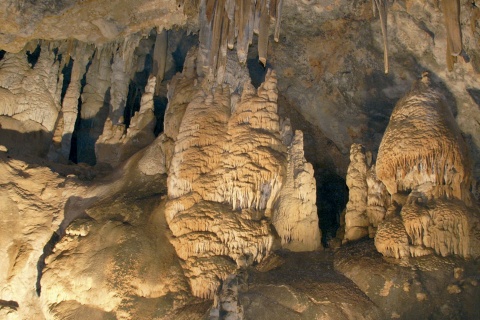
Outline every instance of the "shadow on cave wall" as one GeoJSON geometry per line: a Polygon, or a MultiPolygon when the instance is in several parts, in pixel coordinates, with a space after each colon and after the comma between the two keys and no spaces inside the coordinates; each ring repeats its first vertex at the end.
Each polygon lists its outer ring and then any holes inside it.
{"type": "Polygon", "coordinates": [[[44,158],[47,155],[52,138],[52,134],[46,131],[40,130],[23,133],[14,130],[2,128],[0,124],[0,145],[5,146],[8,150],[8,154],[12,156],[31,156],[44,158]]]}

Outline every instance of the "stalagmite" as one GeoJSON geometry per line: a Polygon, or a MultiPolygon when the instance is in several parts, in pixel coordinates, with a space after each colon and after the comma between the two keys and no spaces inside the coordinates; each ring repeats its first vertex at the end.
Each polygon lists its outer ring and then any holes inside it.
{"type": "Polygon", "coordinates": [[[369,222],[367,214],[367,201],[368,187],[366,177],[368,168],[365,156],[365,152],[362,145],[357,144],[352,144],[350,152],[350,164],[347,173],[347,180],[346,182],[349,189],[349,200],[347,204],[345,218],[345,232],[344,241],[354,241],[368,235],[368,230],[369,222]]]}
{"type": "Polygon", "coordinates": [[[286,180],[284,185],[275,204],[275,209],[272,218],[272,223],[280,237],[283,247],[293,251],[299,251],[316,250],[321,247],[321,234],[318,225],[318,217],[316,203],[316,183],[313,174],[313,167],[304,159],[303,142],[303,133],[297,130],[289,147],[288,152],[286,180]]]}
{"type": "Polygon", "coordinates": [[[53,131],[58,112],[60,108],[56,93],[58,74],[59,62],[55,60],[54,54],[50,51],[46,45],[40,45],[40,55],[34,69],[28,64],[25,52],[17,54],[8,54],[0,62],[0,84],[2,94],[6,99],[0,106],[0,115],[9,116],[21,122],[25,122],[30,120],[42,125],[48,133],[53,131]]]}
{"type": "Polygon", "coordinates": [[[128,93],[128,89],[130,80],[133,76],[134,68],[132,67],[136,65],[134,51],[138,44],[141,38],[137,33],[117,44],[113,51],[113,61],[111,67],[112,71],[111,76],[111,88],[110,92],[111,96],[111,102],[110,100],[111,109],[109,113],[109,116],[112,121],[113,125],[122,125],[123,123],[122,119],[124,114],[124,111],[128,93]]]}
{"type": "Polygon", "coordinates": [[[114,48],[112,44],[107,44],[96,49],[90,66],[89,71],[86,75],[86,84],[81,95],[81,108],[79,126],[76,133],[77,143],[77,161],[91,164],[95,164],[95,151],[94,147],[96,141],[103,131],[104,124],[108,116],[110,108],[111,96],[110,90],[112,69],[111,68],[111,60],[114,52],[114,48]]]}
{"type": "Polygon", "coordinates": [[[480,252],[477,248],[480,240],[478,207],[472,202],[471,187],[471,165],[464,141],[444,97],[433,88],[426,73],[415,83],[409,93],[399,101],[394,109],[380,146],[376,163],[368,170],[365,155],[357,144],[352,145],[351,160],[347,175],[347,184],[350,189],[349,200],[345,217],[345,240],[351,240],[353,229],[361,237],[368,227],[370,231],[370,236],[375,237],[375,245],[378,251],[386,256],[398,258],[427,255],[433,252],[441,256],[456,255],[464,257],[479,256],[480,252]]]}
{"type": "Polygon", "coordinates": [[[366,175],[366,180],[368,189],[367,196],[367,215],[369,222],[369,234],[372,239],[374,237],[379,223],[385,219],[386,210],[390,204],[390,197],[388,193],[384,184],[376,177],[375,170],[375,165],[372,165],[369,169],[366,175]]]}
{"type": "MultiPolygon", "coordinates": [[[[170,101],[165,118],[166,126],[170,121],[177,124],[178,129],[169,126],[165,128],[165,134],[174,141],[174,152],[169,166],[168,187],[168,201],[166,205],[166,219],[173,234],[172,243],[181,258],[194,295],[212,300],[222,281],[237,269],[260,261],[270,253],[276,241],[271,224],[278,228],[283,247],[298,251],[314,250],[320,247],[320,235],[315,203],[316,198],[312,167],[303,158],[303,141],[301,133],[297,133],[289,149],[283,144],[279,118],[277,114],[277,80],[274,72],[268,72],[265,81],[257,90],[249,83],[244,84],[240,100],[233,103],[230,85],[196,84],[189,70],[193,70],[194,55],[189,54],[183,75],[177,75],[169,92],[170,101]],[[288,182],[287,190],[283,191],[285,176],[288,182]]],[[[226,79],[237,80],[230,74],[226,79]]]]}
{"type": "Polygon", "coordinates": [[[395,215],[392,215],[386,219],[386,220],[379,224],[377,232],[375,238],[375,246],[378,252],[388,257],[393,257],[398,259],[403,258],[410,256],[410,251],[408,241],[408,236],[403,224],[401,218],[395,215]]]}
{"type": "Polygon", "coordinates": [[[70,82],[63,98],[61,113],[58,117],[61,117],[61,127],[59,127],[60,141],[59,146],[55,149],[55,143],[50,151],[49,158],[64,162],[69,159],[71,148],[71,141],[75,125],[78,115],[78,105],[81,92],[81,81],[84,76],[89,59],[93,53],[93,48],[79,41],[74,47],[73,42],[69,42],[68,51],[68,59],[71,60],[70,56],[73,58],[72,63],[72,69],[70,78],[70,82]]]}
{"type": "Polygon", "coordinates": [[[6,53],[0,63],[0,128],[3,132],[0,136],[0,144],[4,145],[13,153],[21,153],[42,156],[47,155],[51,143],[60,109],[60,98],[62,77],[59,76],[60,62],[55,55],[56,49],[51,47],[48,42],[30,43],[29,47],[18,53],[6,53]],[[38,52],[38,56],[35,61],[30,64],[27,57],[27,52],[38,52]],[[22,133],[14,135],[14,132],[22,133]]]}
{"type": "Polygon", "coordinates": [[[410,92],[398,102],[392,113],[389,124],[380,145],[376,167],[377,176],[385,185],[390,194],[414,189],[419,185],[426,183],[432,183],[436,196],[446,195],[465,201],[469,206],[470,202],[471,165],[465,143],[462,137],[444,97],[430,85],[429,76],[425,74],[421,80],[417,81],[410,92]],[[398,141],[402,141],[401,145],[398,141]]]}

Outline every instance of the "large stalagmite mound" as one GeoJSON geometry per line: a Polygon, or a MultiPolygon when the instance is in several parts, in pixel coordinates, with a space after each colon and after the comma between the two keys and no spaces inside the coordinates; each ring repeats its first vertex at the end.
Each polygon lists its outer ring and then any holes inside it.
{"type": "Polygon", "coordinates": [[[393,111],[379,149],[376,165],[376,173],[378,177],[385,185],[390,194],[404,191],[408,192],[425,183],[431,183],[436,187],[435,194],[440,195],[452,196],[468,202],[471,179],[471,164],[467,149],[451,111],[443,96],[431,86],[429,77],[425,75],[421,80],[416,82],[411,90],[397,105],[393,111]]]}
{"type": "Polygon", "coordinates": [[[223,280],[239,268],[259,262],[271,252],[276,241],[280,240],[282,246],[296,251],[313,250],[320,248],[320,235],[315,203],[315,184],[312,167],[303,158],[303,140],[300,132],[296,133],[294,139],[290,127],[281,128],[277,110],[276,76],[274,72],[268,72],[265,81],[257,90],[249,83],[244,83],[241,97],[237,92],[232,94],[228,85],[211,85],[205,80],[199,79],[192,82],[195,56],[191,53],[186,69],[175,81],[170,93],[171,101],[166,112],[166,136],[170,134],[175,146],[169,170],[168,187],[169,198],[166,208],[167,221],[174,236],[172,242],[182,260],[194,294],[201,297],[212,298],[223,280]],[[189,82],[196,90],[180,90],[189,82]],[[179,124],[178,131],[170,127],[172,122],[179,124]],[[190,99],[186,98],[186,93],[191,93],[190,99]]]}
{"type": "Polygon", "coordinates": [[[393,111],[378,153],[378,158],[375,165],[367,164],[365,152],[359,145],[352,145],[351,162],[347,179],[351,188],[350,198],[345,217],[345,241],[356,240],[369,233],[371,237],[375,237],[375,246],[382,255],[398,258],[427,255],[433,253],[443,256],[454,254],[464,257],[478,257],[479,229],[479,210],[471,196],[471,162],[464,140],[455,122],[446,100],[430,82],[429,75],[425,74],[413,86],[412,90],[399,102],[393,111]]]}

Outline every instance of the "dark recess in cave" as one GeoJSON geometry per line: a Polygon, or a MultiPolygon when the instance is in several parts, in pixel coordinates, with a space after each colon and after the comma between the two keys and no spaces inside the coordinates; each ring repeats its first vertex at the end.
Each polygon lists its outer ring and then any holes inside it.
{"type": "Polygon", "coordinates": [[[157,96],[159,97],[154,97],[154,113],[156,117],[156,125],[154,131],[155,136],[157,136],[164,131],[164,119],[166,108],[168,103],[168,99],[166,97],[162,96],[157,96]]]}
{"type": "MultiPolygon", "coordinates": [[[[73,65],[73,59],[70,59],[68,63],[66,64],[65,65],[61,72],[62,72],[63,76],[62,90],[61,93],[61,103],[63,106],[63,102],[66,92],[71,81],[71,76],[73,65]]],[[[63,57],[60,56],[59,59],[61,60],[63,57]]]]}
{"type": "Polygon", "coordinates": [[[0,51],[0,61],[3,59],[6,52],[7,51],[1,50],[0,51]]]}
{"type": "Polygon", "coordinates": [[[252,85],[257,88],[265,81],[265,77],[268,69],[273,69],[267,57],[267,62],[265,67],[259,60],[257,43],[258,37],[254,35],[253,44],[249,46],[246,65],[250,76],[252,85]]]}
{"type": "Polygon", "coordinates": [[[348,199],[348,190],[345,180],[337,174],[325,169],[318,168],[314,168],[317,188],[317,207],[319,219],[319,226],[322,232],[322,244],[324,247],[328,247],[328,241],[335,238],[337,230],[340,226],[340,217],[346,206],[348,199]]]}
{"type": "MultiPolygon", "coordinates": [[[[86,70],[81,80],[81,84],[80,95],[78,101],[78,110],[77,117],[72,135],[71,142],[71,147],[70,151],[69,160],[74,163],[78,163],[78,132],[81,126],[81,111],[82,101],[81,96],[83,92],[86,85],[86,77],[89,69],[92,63],[95,53],[94,53],[87,65],[86,70]]],[[[63,94],[63,89],[62,92],[63,94]]]]}
{"type": "MultiPolygon", "coordinates": [[[[175,67],[174,68],[175,72],[172,74],[165,75],[165,80],[169,80],[178,72],[182,72],[184,65],[186,56],[189,50],[194,46],[198,45],[198,36],[193,34],[187,34],[186,30],[180,30],[176,32],[176,36],[179,37],[178,43],[176,45],[176,49],[172,53],[172,59],[173,57],[175,67]]],[[[170,44],[170,40],[172,32],[169,32],[169,46],[170,44]]]]}
{"type": "Polygon", "coordinates": [[[39,57],[40,57],[41,49],[40,45],[37,45],[36,49],[32,52],[28,51],[26,52],[28,63],[32,64],[31,65],[32,70],[33,69],[38,61],[39,57]]]}
{"type": "Polygon", "coordinates": [[[168,102],[167,95],[167,85],[173,77],[176,74],[183,71],[186,55],[192,47],[198,45],[198,35],[192,34],[187,34],[187,30],[182,29],[176,30],[168,30],[168,44],[167,55],[171,53],[171,60],[167,58],[167,63],[163,81],[156,86],[160,86],[160,94],[154,97],[154,113],[157,121],[154,131],[155,136],[157,136],[164,131],[164,117],[168,102]]]}
{"type": "Polygon", "coordinates": [[[257,55],[256,57],[251,59],[247,59],[247,66],[251,80],[252,85],[256,88],[257,88],[265,81],[265,77],[268,69],[271,69],[271,65],[267,60],[266,67],[264,67],[262,63],[258,60],[259,58],[257,55]]]}
{"type": "Polygon", "coordinates": [[[144,88],[142,91],[142,87],[138,82],[130,81],[127,98],[127,100],[124,111],[124,123],[127,129],[129,127],[132,117],[140,110],[141,98],[144,92],[144,88]]]}
{"type": "MultiPolygon", "coordinates": [[[[148,79],[153,69],[153,49],[152,45],[147,44],[150,48],[150,52],[145,55],[143,70],[136,72],[132,80],[130,81],[126,104],[124,111],[124,122],[127,128],[129,127],[131,119],[134,115],[134,114],[140,110],[141,98],[145,91],[145,87],[148,82],[148,79]]],[[[141,40],[147,43],[152,41],[154,44],[154,37],[150,37],[147,39],[141,40]]],[[[139,54],[136,49],[137,57],[139,54]]]]}

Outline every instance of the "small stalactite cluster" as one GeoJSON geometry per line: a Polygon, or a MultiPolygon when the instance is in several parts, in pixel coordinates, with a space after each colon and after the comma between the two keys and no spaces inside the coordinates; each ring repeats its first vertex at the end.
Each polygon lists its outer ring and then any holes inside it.
{"type": "Polygon", "coordinates": [[[200,73],[213,73],[219,82],[223,80],[227,58],[227,49],[234,49],[236,42],[236,50],[239,61],[243,64],[247,61],[248,47],[252,44],[254,33],[258,35],[258,49],[259,61],[265,66],[266,64],[270,25],[271,21],[275,23],[274,32],[274,40],[278,42],[280,29],[280,22],[283,0],[201,0],[199,4],[200,38],[200,44],[199,57],[201,62],[198,66],[201,68],[200,73]]]}

